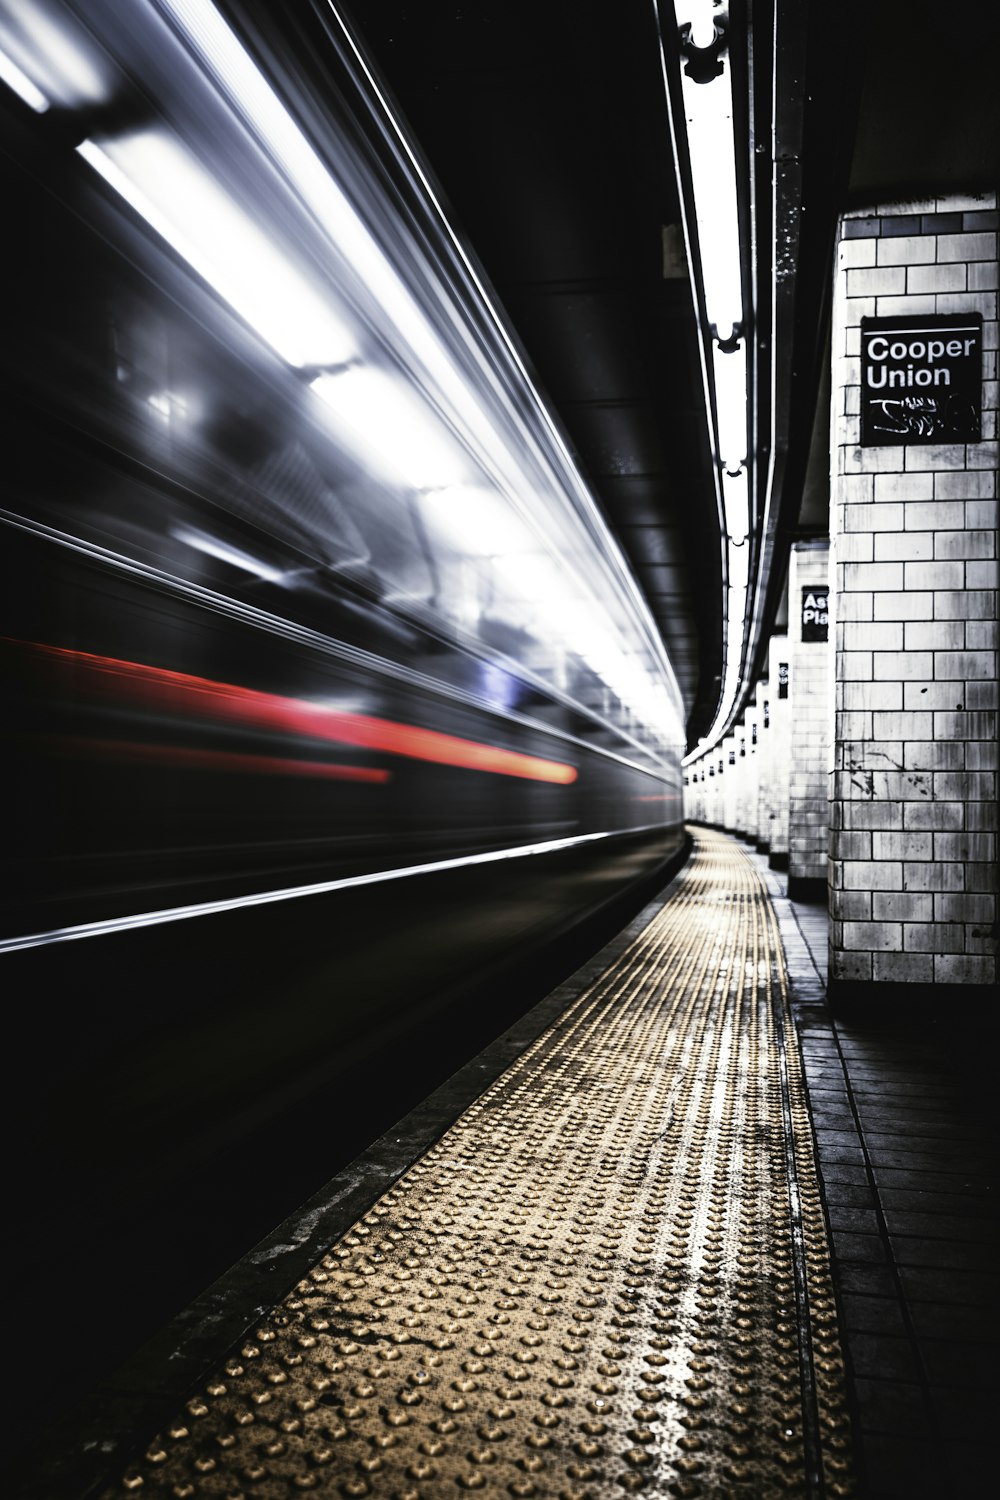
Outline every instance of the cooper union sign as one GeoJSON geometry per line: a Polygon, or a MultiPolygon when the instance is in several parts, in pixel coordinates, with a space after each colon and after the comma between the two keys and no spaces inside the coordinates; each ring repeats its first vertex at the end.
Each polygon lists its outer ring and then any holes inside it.
{"type": "Polygon", "coordinates": [[[981,439],[982,320],[979,314],[863,318],[861,322],[861,446],[977,442],[981,439]]]}

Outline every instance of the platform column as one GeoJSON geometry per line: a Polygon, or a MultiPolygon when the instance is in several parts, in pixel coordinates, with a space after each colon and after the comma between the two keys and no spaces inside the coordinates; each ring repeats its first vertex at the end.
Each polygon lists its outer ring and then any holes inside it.
{"type": "Polygon", "coordinates": [[[996,601],[997,215],[994,194],[880,206],[850,213],[840,226],[834,317],[832,381],[832,516],[836,585],[836,693],[831,865],[831,995],[835,1003],[881,996],[907,1004],[925,985],[988,986],[996,981],[997,646],[996,601]],[[932,392],[923,402],[906,391],[883,408],[873,405],[894,366],[932,392]],[[873,420],[873,411],[907,422],[902,439],[873,420]],[[928,356],[930,338],[957,358],[946,376],[944,360],[928,356]],[[966,340],[976,341],[981,327],[981,369],[970,369],[966,340]],[[898,330],[873,346],[890,317],[898,330]],[[936,391],[953,384],[957,408],[936,391]]]}
{"type": "Polygon", "coordinates": [[[790,727],[788,694],[790,675],[788,635],[780,631],[772,636],[769,646],[769,682],[767,726],[763,731],[766,774],[767,818],[770,867],[780,872],[788,869],[788,840],[790,727]]]}
{"type": "Polygon", "coordinates": [[[829,541],[821,539],[793,543],[789,564],[789,766],[788,894],[794,899],[826,899],[829,813],[829,772],[832,761],[832,729],[829,691],[831,646],[828,640],[827,608],[829,579],[829,541]]]}

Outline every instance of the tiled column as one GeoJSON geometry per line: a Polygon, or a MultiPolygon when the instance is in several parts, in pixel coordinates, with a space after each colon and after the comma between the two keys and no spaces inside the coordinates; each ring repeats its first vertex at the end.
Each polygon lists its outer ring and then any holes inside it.
{"type": "Polygon", "coordinates": [[[721,757],[723,765],[723,772],[721,784],[722,796],[721,823],[726,830],[732,832],[736,831],[738,795],[737,742],[735,734],[730,734],[721,742],[721,757]]]}
{"type": "Polygon", "coordinates": [[[829,543],[825,540],[793,543],[789,565],[789,619],[790,675],[788,704],[790,713],[789,830],[788,895],[793,899],[822,899],[826,897],[829,814],[828,804],[832,730],[829,695],[831,643],[827,640],[810,640],[803,637],[804,594],[825,593],[829,582],[829,543]]]}
{"type": "Polygon", "coordinates": [[[768,726],[762,732],[762,766],[766,776],[767,821],[770,867],[783,872],[788,869],[790,720],[788,695],[790,674],[789,641],[785,633],[773,635],[769,645],[768,726]]]}
{"type": "Polygon", "coordinates": [[[997,256],[995,196],[979,196],[882,206],[848,216],[841,225],[833,334],[833,542],[836,578],[836,709],[831,864],[831,996],[844,1000],[878,994],[905,1002],[926,985],[986,986],[995,982],[997,755],[996,560],[997,256]],[[861,318],[982,315],[982,439],[860,447],[861,318]]]}

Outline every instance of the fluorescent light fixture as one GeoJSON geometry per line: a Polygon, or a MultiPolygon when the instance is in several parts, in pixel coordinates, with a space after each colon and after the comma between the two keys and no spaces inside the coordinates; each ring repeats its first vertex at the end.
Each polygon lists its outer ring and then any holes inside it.
{"type": "Polygon", "coordinates": [[[4,52],[0,50],[0,77],[31,109],[42,114],[50,108],[50,101],[46,96],[22,70],[15,61],[4,52]]]}
{"type": "Polygon", "coordinates": [[[463,451],[434,410],[416,393],[402,374],[394,375],[364,365],[350,365],[339,371],[321,375],[312,382],[311,388],[336,417],[341,436],[360,459],[374,464],[416,489],[440,489],[461,483],[469,467],[463,451]]]}
{"type": "Polygon", "coordinates": [[[262,562],[251,555],[202,531],[186,526],[172,527],[172,535],[179,541],[206,555],[222,561],[271,583],[285,584],[288,577],[285,572],[262,562]]]}
{"type": "Polygon", "coordinates": [[[722,483],[723,500],[726,531],[731,542],[738,548],[746,541],[749,533],[749,479],[746,469],[740,469],[736,474],[724,473],[722,483]]]}
{"type": "Polygon", "coordinates": [[[706,313],[720,340],[728,341],[744,320],[731,75],[728,53],[722,53],[722,75],[707,82],[697,83],[681,68],[682,91],[706,313]]]}
{"type": "Polygon", "coordinates": [[[162,129],[149,129],[104,142],[85,141],[76,148],[80,154],[284,360],[294,366],[340,363],[354,354],[353,340],[324,297],[183,145],[162,129]]]}
{"type": "Polygon", "coordinates": [[[745,342],[741,341],[732,352],[724,352],[715,344],[712,351],[718,434],[718,456],[728,474],[737,472],[745,461],[747,454],[747,363],[745,342]]]}

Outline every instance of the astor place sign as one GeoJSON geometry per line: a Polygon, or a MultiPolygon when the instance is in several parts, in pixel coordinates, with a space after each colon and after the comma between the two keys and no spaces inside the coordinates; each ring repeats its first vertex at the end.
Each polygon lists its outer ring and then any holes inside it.
{"type": "Polygon", "coordinates": [[[979,313],[861,319],[861,446],[979,442],[981,434],[982,322],[979,313]]]}

